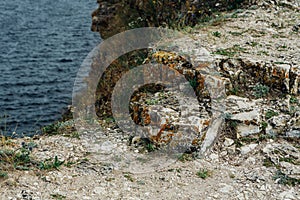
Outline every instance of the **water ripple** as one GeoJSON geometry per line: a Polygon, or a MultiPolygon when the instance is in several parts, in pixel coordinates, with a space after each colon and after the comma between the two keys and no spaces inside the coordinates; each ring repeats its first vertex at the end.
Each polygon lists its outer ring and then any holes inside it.
{"type": "Polygon", "coordinates": [[[0,132],[10,135],[12,131],[17,131],[17,133],[30,135],[38,130],[42,126],[57,120],[60,116],[64,107],[71,103],[71,96],[74,78],[81,63],[90,50],[97,45],[100,39],[98,34],[90,32],[90,28],[91,20],[90,13],[95,9],[97,5],[95,0],[83,0],[73,1],[59,0],[55,1],[43,0],[36,1],[28,0],[19,1],[17,0],[2,0],[0,3],[1,14],[0,12],[0,61],[0,132]]]}

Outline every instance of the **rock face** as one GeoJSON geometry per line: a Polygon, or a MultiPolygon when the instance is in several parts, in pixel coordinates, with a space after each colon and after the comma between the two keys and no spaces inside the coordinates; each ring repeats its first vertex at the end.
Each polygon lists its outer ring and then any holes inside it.
{"type": "MultiPolygon", "coordinates": [[[[147,50],[143,51],[134,51],[122,56],[122,58],[115,60],[105,72],[98,85],[96,106],[97,114],[101,119],[113,116],[110,106],[113,88],[122,75],[141,64],[156,62],[174,69],[184,76],[191,84],[196,94],[199,106],[199,110],[190,116],[185,117],[186,121],[181,121],[180,117],[185,116],[176,107],[165,109],[153,104],[157,102],[164,106],[175,102],[169,101],[164,102],[159,96],[158,85],[153,85],[145,90],[153,90],[151,98],[145,91],[131,96],[130,115],[135,123],[142,126],[147,126],[156,120],[158,130],[147,130],[152,141],[158,141],[158,135],[152,134],[159,131],[160,135],[169,135],[177,131],[178,125],[184,126],[191,132],[195,132],[195,137],[192,143],[204,147],[204,143],[211,144],[213,139],[222,129],[217,128],[212,131],[208,129],[208,124],[213,124],[214,109],[221,110],[222,120],[217,123],[221,127],[224,121],[231,126],[231,131],[238,137],[245,137],[257,134],[265,134],[274,136],[299,137],[299,100],[298,96],[300,91],[299,80],[300,74],[298,62],[277,62],[245,58],[228,58],[228,56],[216,56],[211,60],[201,60],[202,55],[180,55],[171,51],[147,50]],[[207,82],[221,85],[212,88],[207,82]],[[206,142],[205,138],[209,139],[212,134],[211,140],[206,142]],[[223,102],[215,102],[221,98],[223,102]],[[191,56],[195,62],[191,63],[191,56]]],[[[125,30],[141,27],[163,26],[170,27],[183,27],[188,25],[192,26],[206,17],[211,17],[214,11],[220,11],[253,4],[260,5],[266,7],[277,5],[282,5],[294,10],[298,5],[294,2],[288,2],[244,1],[163,1],[126,1],[98,1],[99,7],[92,15],[93,19],[92,30],[99,32],[104,39],[125,30]]],[[[184,40],[178,41],[177,46],[182,46],[188,50],[190,41],[184,40]]],[[[228,49],[215,51],[220,55],[228,54],[232,57],[228,49]]],[[[262,31],[255,31],[251,29],[256,38],[266,34],[262,31]]],[[[230,49],[230,51],[244,50],[238,45],[230,49]]],[[[238,18],[240,10],[230,17],[238,18]]],[[[249,15],[250,11],[240,14],[244,17],[249,15]]],[[[215,37],[219,37],[216,30],[215,37]]],[[[258,45],[253,42],[247,44],[258,45]]],[[[163,93],[170,92],[163,89],[163,93]]],[[[187,101],[187,108],[191,107],[187,101]]]]}

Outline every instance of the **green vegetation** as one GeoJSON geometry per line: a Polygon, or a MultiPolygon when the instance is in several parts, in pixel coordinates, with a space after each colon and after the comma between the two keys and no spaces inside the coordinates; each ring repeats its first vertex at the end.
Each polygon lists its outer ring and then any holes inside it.
{"type": "Polygon", "coordinates": [[[77,162],[68,161],[68,162],[63,165],[67,167],[69,168],[77,162]]]}
{"type": "Polygon", "coordinates": [[[229,122],[229,127],[233,128],[234,130],[237,126],[238,124],[239,123],[233,120],[232,120],[230,121],[229,122]]]}
{"type": "Polygon", "coordinates": [[[264,55],[269,56],[269,53],[266,51],[258,51],[257,55],[264,55]]]}
{"type": "Polygon", "coordinates": [[[232,114],[227,112],[225,113],[224,114],[224,119],[229,120],[232,118],[232,114]]]}
{"type": "Polygon", "coordinates": [[[190,79],[189,82],[191,86],[195,89],[197,86],[198,85],[197,80],[195,77],[194,79],[190,79]]]}
{"type": "Polygon", "coordinates": [[[8,175],[8,173],[3,171],[0,171],[0,178],[6,178],[8,175]]]}
{"type": "MultiPolygon", "coordinates": [[[[3,136],[0,142],[0,178],[4,178],[4,177],[8,176],[8,172],[14,170],[37,170],[35,169],[44,170],[48,170],[57,169],[65,162],[63,161],[59,161],[56,155],[53,160],[53,158],[48,159],[45,161],[39,161],[33,158],[31,154],[33,150],[33,149],[37,147],[37,144],[31,141],[27,142],[22,142],[19,148],[15,148],[19,145],[14,143],[13,143],[5,137],[3,136]]],[[[66,164],[69,166],[74,163],[69,163],[66,164]]]]}
{"type": "Polygon", "coordinates": [[[58,194],[51,194],[52,199],[59,200],[67,199],[66,198],[66,196],[58,194]]]}
{"type": "Polygon", "coordinates": [[[207,179],[206,178],[211,176],[212,174],[212,172],[208,170],[204,169],[201,169],[197,172],[197,176],[203,179],[207,179]]]}
{"type": "Polygon", "coordinates": [[[237,146],[238,147],[244,146],[246,144],[255,143],[259,143],[263,141],[266,141],[268,139],[276,139],[276,137],[266,134],[260,134],[256,135],[252,135],[238,138],[239,139],[235,139],[235,143],[237,146]]]}
{"type": "Polygon", "coordinates": [[[21,148],[15,152],[13,159],[14,166],[16,169],[29,170],[29,167],[33,165],[31,164],[34,164],[34,161],[31,159],[30,154],[31,152],[29,150],[22,147],[23,148],[21,148]]]}
{"type": "Polygon", "coordinates": [[[288,64],[290,63],[280,61],[276,61],[273,63],[278,64],[288,64]]]}
{"type": "Polygon", "coordinates": [[[273,117],[274,116],[278,116],[279,115],[278,112],[276,112],[272,110],[268,110],[265,115],[266,119],[269,119],[273,117]]]}
{"type": "Polygon", "coordinates": [[[238,45],[233,45],[235,46],[225,49],[218,49],[214,52],[213,53],[213,54],[217,54],[225,56],[232,57],[239,53],[240,52],[246,52],[246,49],[242,47],[241,47],[238,45]]]}
{"type": "Polygon", "coordinates": [[[272,163],[274,162],[269,158],[264,158],[263,161],[263,166],[268,167],[272,167],[276,166],[274,167],[278,168],[280,167],[274,164],[276,163],[272,163]]]}
{"type": "Polygon", "coordinates": [[[149,142],[146,146],[147,151],[150,152],[155,151],[156,148],[154,144],[150,143],[149,142]]]}
{"type": "Polygon", "coordinates": [[[219,49],[214,52],[212,53],[221,55],[225,56],[232,57],[237,53],[235,52],[233,52],[229,50],[225,49],[219,49]]]}
{"type": "Polygon", "coordinates": [[[134,179],[131,174],[127,173],[125,173],[124,176],[126,179],[132,182],[134,182],[134,179]]]}
{"type": "Polygon", "coordinates": [[[289,156],[287,157],[283,157],[279,158],[280,163],[281,162],[284,161],[282,162],[286,162],[296,165],[300,165],[300,164],[299,160],[298,162],[296,158],[289,156]]]}
{"type": "Polygon", "coordinates": [[[52,158],[48,159],[43,162],[40,162],[39,167],[39,169],[46,170],[57,169],[65,162],[63,161],[58,160],[58,158],[56,155],[54,159],[52,158]]]}
{"type": "Polygon", "coordinates": [[[254,41],[250,42],[249,46],[250,45],[252,47],[254,47],[258,45],[260,43],[256,42],[252,42],[254,41]]]}
{"type": "Polygon", "coordinates": [[[167,172],[174,172],[174,171],[178,173],[181,173],[182,169],[180,168],[174,168],[176,169],[172,168],[167,170],[169,171],[167,172]]]}
{"type": "Polygon", "coordinates": [[[273,177],[274,178],[272,179],[277,181],[277,183],[285,185],[294,186],[298,185],[300,184],[300,180],[295,178],[293,178],[285,174],[280,170],[279,169],[273,177]]]}
{"type": "Polygon", "coordinates": [[[245,32],[244,31],[240,32],[235,32],[229,31],[229,35],[230,34],[234,36],[240,36],[244,34],[245,32]]]}
{"type": "Polygon", "coordinates": [[[229,90],[230,94],[237,95],[239,94],[240,90],[239,86],[235,87],[233,87],[233,88],[229,90]]]}
{"type": "Polygon", "coordinates": [[[178,156],[178,160],[182,162],[190,161],[194,159],[193,154],[183,153],[178,156]]]}
{"type": "Polygon", "coordinates": [[[298,99],[294,96],[291,96],[290,101],[290,103],[294,104],[298,104],[299,103],[298,99]]]}
{"type": "Polygon", "coordinates": [[[259,84],[258,84],[254,87],[254,91],[253,95],[257,98],[261,98],[266,96],[269,92],[269,87],[265,85],[259,84]]]}
{"type": "Polygon", "coordinates": [[[10,144],[6,143],[4,137],[2,137],[0,153],[0,168],[4,175],[7,171],[14,169],[24,170],[28,170],[35,167],[37,162],[33,160],[30,155],[32,150],[35,146],[34,143],[30,143],[26,144],[27,143],[22,143],[22,147],[19,148],[14,150],[9,145],[13,146],[17,144],[10,144]]]}
{"type": "Polygon", "coordinates": [[[211,34],[214,36],[220,38],[221,37],[221,33],[217,31],[216,31],[211,34]]]}
{"type": "Polygon", "coordinates": [[[147,99],[146,102],[147,105],[156,105],[160,102],[156,99],[147,99]]]}
{"type": "Polygon", "coordinates": [[[58,130],[60,126],[59,126],[58,122],[57,124],[51,124],[43,127],[42,129],[42,133],[45,134],[50,135],[54,135],[59,134],[58,130]]]}
{"type": "Polygon", "coordinates": [[[268,124],[267,122],[263,121],[261,123],[262,130],[265,130],[267,128],[268,124]]]}
{"type": "Polygon", "coordinates": [[[65,121],[63,122],[59,121],[55,123],[42,127],[41,132],[42,130],[42,134],[49,135],[61,135],[67,137],[80,139],[80,134],[76,131],[74,121],[72,120],[68,120],[70,121],[65,121]]]}
{"type": "Polygon", "coordinates": [[[115,119],[111,116],[109,117],[107,117],[104,119],[106,123],[111,123],[115,122],[115,119]]]}

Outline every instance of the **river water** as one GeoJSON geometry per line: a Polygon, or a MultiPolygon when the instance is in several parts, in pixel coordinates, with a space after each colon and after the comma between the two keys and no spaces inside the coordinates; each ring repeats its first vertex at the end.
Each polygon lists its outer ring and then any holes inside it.
{"type": "Polygon", "coordinates": [[[53,122],[59,119],[64,108],[71,103],[73,85],[76,74],[82,62],[87,55],[100,41],[99,33],[90,32],[91,20],[91,12],[97,8],[96,0],[78,0],[74,1],[66,0],[0,0],[0,48],[0,134],[11,135],[14,130],[19,135],[31,135],[39,132],[40,127],[53,122]]]}

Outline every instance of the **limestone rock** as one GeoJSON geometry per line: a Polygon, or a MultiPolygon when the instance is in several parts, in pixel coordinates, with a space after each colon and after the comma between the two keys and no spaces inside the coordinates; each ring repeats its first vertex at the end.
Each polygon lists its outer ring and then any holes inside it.
{"type": "Polygon", "coordinates": [[[237,127],[237,131],[239,135],[240,134],[243,137],[250,135],[259,133],[261,131],[259,126],[250,124],[250,125],[243,124],[239,124],[237,127]]]}
{"type": "Polygon", "coordinates": [[[250,145],[242,146],[240,149],[240,151],[242,155],[248,154],[249,153],[256,148],[258,144],[248,144],[250,145]]]}
{"type": "Polygon", "coordinates": [[[234,140],[233,140],[229,138],[225,138],[224,145],[226,147],[228,147],[234,144],[234,140]]]}

